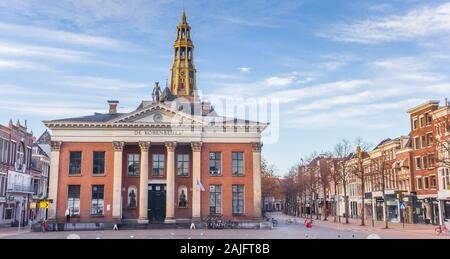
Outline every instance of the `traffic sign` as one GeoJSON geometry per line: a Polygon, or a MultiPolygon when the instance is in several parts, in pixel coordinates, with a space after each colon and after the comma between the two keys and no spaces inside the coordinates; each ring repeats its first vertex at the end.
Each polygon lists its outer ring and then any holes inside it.
{"type": "Polygon", "coordinates": [[[39,203],[39,207],[43,209],[48,209],[49,207],[49,202],[47,201],[42,201],[39,203]]]}

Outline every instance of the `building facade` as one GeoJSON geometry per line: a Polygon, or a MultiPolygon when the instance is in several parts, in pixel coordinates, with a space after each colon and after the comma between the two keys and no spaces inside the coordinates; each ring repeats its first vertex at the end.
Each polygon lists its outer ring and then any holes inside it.
{"type": "Polygon", "coordinates": [[[8,126],[0,125],[0,225],[5,226],[23,226],[28,224],[30,203],[32,200],[33,191],[32,186],[32,171],[31,164],[33,141],[32,133],[28,132],[26,124],[22,125],[19,121],[15,124],[10,121],[8,126]]]}
{"type": "Polygon", "coordinates": [[[45,131],[33,144],[32,158],[31,162],[32,188],[33,192],[32,197],[33,198],[30,203],[30,207],[29,218],[31,222],[41,222],[47,219],[47,209],[43,208],[40,208],[39,202],[48,198],[48,181],[50,170],[50,139],[51,137],[48,131],[45,131]]]}
{"type": "Polygon", "coordinates": [[[109,112],[82,117],[43,122],[52,131],[49,197],[53,202],[49,210],[49,219],[63,221],[69,213],[71,221],[90,222],[136,221],[143,224],[151,222],[163,222],[168,223],[197,221],[210,215],[222,214],[225,219],[244,220],[260,219],[262,210],[261,191],[261,133],[268,125],[263,123],[219,116],[210,103],[200,101],[197,95],[196,77],[191,29],[183,12],[174,47],[174,61],[170,86],[161,91],[156,83],[153,93],[153,101],[143,101],[136,110],[129,113],[117,112],[118,101],[109,101],[109,112]]]}
{"type": "Polygon", "coordinates": [[[442,225],[446,221],[450,221],[450,149],[450,108],[447,101],[444,106],[432,112],[433,123],[434,127],[434,133],[436,140],[436,152],[437,158],[436,160],[438,188],[438,196],[440,224],[442,225]]]}
{"type": "Polygon", "coordinates": [[[417,195],[414,204],[415,209],[413,213],[415,220],[419,223],[426,223],[439,224],[439,214],[437,196],[438,190],[436,165],[435,161],[436,153],[436,145],[432,113],[439,108],[439,101],[430,101],[408,110],[410,115],[412,148],[412,171],[414,178],[412,182],[413,192],[417,195]]]}

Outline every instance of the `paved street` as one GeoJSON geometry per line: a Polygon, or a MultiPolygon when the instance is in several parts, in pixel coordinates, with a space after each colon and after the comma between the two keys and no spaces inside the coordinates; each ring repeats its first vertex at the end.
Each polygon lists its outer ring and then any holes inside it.
{"type": "Polygon", "coordinates": [[[278,227],[271,230],[199,230],[177,229],[145,230],[99,231],[59,232],[41,233],[34,233],[26,232],[18,233],[16,229],[0,229],[0,238],[19,239],[63,239],[80,237],[82,239],[366,239],[374,234],[382,239],[417,238],[450,238],[450,236],[439,236],[433,235],[433,226],[418,226],[404,230],[394,226],[392,229],[386,230],[377,225],[375,228],[369,227],[361,227],[356,224],[352,224],[348,225],[329,222],[316,221],[312,229],[306,229],[301,219],[297,219],[298,224],[287,224],[286,220],[291,217],[280,214],[271,214],[280,222],[278,227]]]}

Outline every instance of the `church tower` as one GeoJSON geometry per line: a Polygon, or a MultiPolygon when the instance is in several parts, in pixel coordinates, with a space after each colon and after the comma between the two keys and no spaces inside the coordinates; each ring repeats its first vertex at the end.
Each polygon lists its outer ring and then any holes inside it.
{"type": "Polygon", "coordinates": [[[196,70],[194,64],[194,46],[190,34],[191,28],[187,22],[186,14],[183,10],[182,18],[180,23],[177,28],[177,37],[174,46],[174,61],[173,65],[171,69],[171,91],[174,96],[194,96],[197,89],[196,84],[196,70]]]}

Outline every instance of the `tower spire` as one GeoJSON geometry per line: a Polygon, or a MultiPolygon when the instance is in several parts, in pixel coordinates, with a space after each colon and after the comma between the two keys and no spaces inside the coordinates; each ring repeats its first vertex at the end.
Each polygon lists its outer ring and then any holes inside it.
{"type": "Polygon", "coordinates": [[[174,62],[171,69],[171,76],[170,83],[171,91],[174,96],[192,96],[195,94],[196,86],[196,71],[194,63],[194,45],[191,39],[191,28],[188,23],[185,10],[183,10],[180,23],[177,28],[177,36],[174,45],[174,62]]]}
{"type": "Polygon", "coordinates": [[[183,7],[182,17],[181,24],[187,24],[187,20],[186,13],[183,7]]]}

